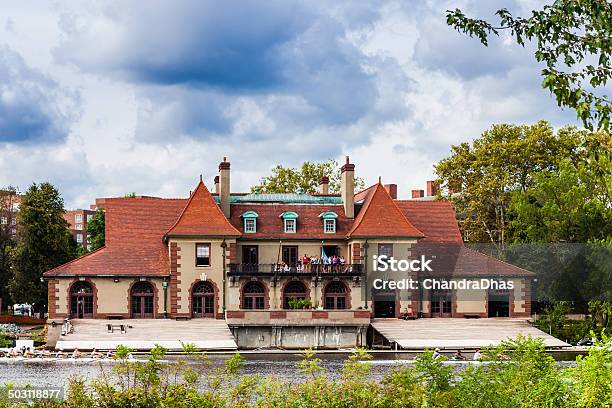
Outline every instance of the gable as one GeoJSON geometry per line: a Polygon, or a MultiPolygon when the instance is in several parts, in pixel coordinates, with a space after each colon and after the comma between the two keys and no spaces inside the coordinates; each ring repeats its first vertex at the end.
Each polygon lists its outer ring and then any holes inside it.
{"type": "Polygon", "coordinates": [[[355,219],[353,226],[349,233],[349,237],[385,237],[420,238],[425,235],[411,223],[397,205],[380,183],[369,188],[363,205],[355,219]]]}
{"type": "Polygon", "coordinates": [[[202,181],[201,180],[192,194],[178,219],[174,225],[167,231],[166,236],[241,236],[240,232],[232,226],[225,216],[202,181]]]}

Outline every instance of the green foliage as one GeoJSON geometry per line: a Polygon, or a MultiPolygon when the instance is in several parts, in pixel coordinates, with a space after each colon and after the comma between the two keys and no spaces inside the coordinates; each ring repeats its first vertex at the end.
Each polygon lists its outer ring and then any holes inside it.
{"type": "Polygon", "coordinates": [[[43,310],[42,306],[46,305],[47,293],[46,283],[40,281],[43,273],[74,258],[76,254],[76,244],[68,229],[68,224],[63,217],[64,212],[63,201],[57,189],[49,183],[32,184],[22,198],[18,216],[18,224],[19,242],[13,250],[11,256],[11,264],[13,272],[13,276],[9,284],[9,289],[14,300],[20,302],[35,303],[38,310],[43,310]]]}
{"type": "Polygon", "coordinates": [[[612,156],[610,155],[612,147],[604,145],[599,147],[603,150],[597,154],[580,161],[566,159],[560,162],[558,170],[554,172],[544,172],[534,175],[534,183],[525,190],[515,191],[511,201],[510,210],[513,215],[513,219],[510,224],[511,234],[515,242],[587,242],[595,240],[605,240],[612,236],[612,156]]]}
{"type": "Polygon", "coordinates": [[[312,303],[310,299],[298,299],[290,298],[288,301],[288,305],[290,309],[311,309],[312,307],[312,303]]]}
{"type": "Polygon", "coordinates": [[[502,247],[509,242],[549,242],[569,237],[585,243],[587,239],[597,239],[609,234],[610,206],[610,135],[605,133],[593,133],[569,127],[563,128],[555,133],[548,122],[541,121],[532,126],[495,125],[472,142],[452,147],[452,156],[440,161],[435,168],[440,184],[450,193],[461,191],[457,194],[449,194],[460,218],[460,227],[471,242],[490,242],[502,247]],[[559,197],[554,197],[558,187],[566,193],[559,197]],[[581,173],[570,179],[571,168],[581,173]],[[607,221],[609,225],[592,225],[600,221],[607,221]]]}
{"type": "Polygon", "coordinates": [[[93,251],[102,247],[105,245],[105,212],[101,209],[97,209],[91,220],[87,223],[87,233],[90,237],[90,246],[89,250],[93,251]]]}
{"type": "MultiPolygon", "coordinates": [[[[329,160],[322,163],[308,162],[303,162],[300,168],[291,168],[278,165],[272,169],[272,175],[262,178],[260,184],[250,188],[252,193],[300,193],[313,194],[318,192],[318,187],[321,177],[325,176],[329,177],[329,189],[330,193],[340,193],[340,168],[337,161],[333,160],[329,160]]],[[[364,188],[365,184],[362,178],[355,177],[355,190],[358,191],[364,188]]]]}
{"type": "Polygon", "coordinates": [[[299,355],[302,359],[297,365],[299,371],[303,373],[312,377],[315,377],[322,373],[323,369],[320,364],[322,360],[316,356],[316,351],[315,353],[311,347],[304,351],[304,353],[299,355]]]}
{"type": "Polygon", "coordinates": [[[612,405],[612,338],[602,332],[602,340],[598,342],[590,348],[587,356],[577,356],[577,366],[569,372],[573,381],[574,394],[577,400],[576,406],[583,407],[608,407],[612,405]]]}
{"type": "Polygon", "coordinates": [[[528,42],[532,42],[536,45],[535,59],[547,65],[541,72],[543,78],[542,87],[553,93],[559,106],[572,108],[587,128],[609,129],[611,104],[607,95],[596,93],[605,88],[612,75],[611,55],[612,51],[612,4],[606,0],[558,0],[538,10],[534,10],[529,18],[515,17],[505,8],[499,9],[496,13],[500,21],[500,26],[496,27],[484,20],[468,18],[460,9],[447,10],[447,24],[461,32],[476,37],[487,47],[490,34],[499,35],[501,30],[509,30],[517,43],[523,46],[528,42]]]}
{"type": "MultiPolygon", "coordinates": [[[[243,360],[239,355],[230,358],[226,364],[213,370],[203,371],[209,364],[187,364],[179,359],[168,362],[161,361],[165,354],[165,349],[156,347],[146,362],[120,361],[111,376],[101,365],[102,376],[87,383],[84,379],[74,378],[70,381],[65,401],[44,403],[46,407],[249,407],[409,407],[452,408],[595,407],[609,407],[612,401],[612,339],[604,334],[602,340],[589,350],[588,356],[577,358],[575,367],[565,368],[559,366],[545,350],[541,340],[521,337],[484,350],[482,362],[467,365],[463,370],[455,370],[443,359],[433,359],[432,352],[425,352],[412,364],[399,365],[379,381],[372,378],[368,361],[371,357],[361,348],[346,359],[339,379],[325,375],[313,350],[305,350],[298,368],[305,376],[294,381],[273,376],[239,375],[243,360]]],[[[7,391],[11,386],[0,387],[0,407],[8,406],[7,391]]]]}
{"type": "Polygon", "coordinates": [[[0,348],[10,347],[10,346],[12,343],[12,341],[5,333],[1,332],[0,333],[0,348]]]}

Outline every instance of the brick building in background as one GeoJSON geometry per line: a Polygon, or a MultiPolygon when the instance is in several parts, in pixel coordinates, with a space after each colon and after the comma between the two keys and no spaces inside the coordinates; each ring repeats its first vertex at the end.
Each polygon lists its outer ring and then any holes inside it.
{"type": "Polygon", "coordinates": [[[64,218],[68,223],[70,230],[76,242],[87,249],[89,248],[90,243],[88,242],[87,225],[91,220],[96,210],[77,209],[65,211],[64,218]]]}
{"type": "Polygon", "coordinates": [[[4,191],[0,191],[0,228],[7,231],[6,232],[12,239],[16,239],[17,235],[17,215],[22,198],[22,196],[15,192],[2,190],[4,191]]]}

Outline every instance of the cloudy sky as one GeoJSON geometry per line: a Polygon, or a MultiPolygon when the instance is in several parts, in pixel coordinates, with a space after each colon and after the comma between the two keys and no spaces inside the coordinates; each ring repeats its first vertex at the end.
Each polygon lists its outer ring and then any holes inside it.
{"type": "Polygon", "coordinates": [[[575,122],[573,112],[559,110],[548,92],[540,88],[539,66],[533,61],[533,54],[504,37],[491,42],[487,48],[445,26],[445,10],[458,7],[472,15],[487,18],[500,6],[522,14],[541,6],[541,2],[445,1],[252,1],[92,1],[52,2],[2,1],[0,17],[0,186],[13,185],[25,190],[31,182],[50,181],[59,187],[69,208],[88,206],[97,197],[122,195],[128,192],[169,197],[186,196],[202,173],[209,187],[223,155],[232,162],[232,190],[245,192],[276,164],[297,165],[304,160],[339,159],[349,154],[359,175],[371,184],[379,178],[398,184],[401,197],[433,176],[433,163],[449,154],[450,145],[470,140],[495,123],[532,123],[542,117],[557,126],[575,122]]]}

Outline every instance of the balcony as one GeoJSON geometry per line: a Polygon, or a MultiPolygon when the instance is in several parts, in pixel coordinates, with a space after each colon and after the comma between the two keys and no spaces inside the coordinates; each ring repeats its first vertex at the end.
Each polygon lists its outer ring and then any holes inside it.
{"type": "Polygon", "coordinates": [[[292,265],[270,264],[230,264],[228,276],[232,277],[251,276],[326,276],[340,277],[342,276],[353,277],[362,275],[363,268],[363,264],[329,265],[306,265],[296,264],[292,265]]]}

